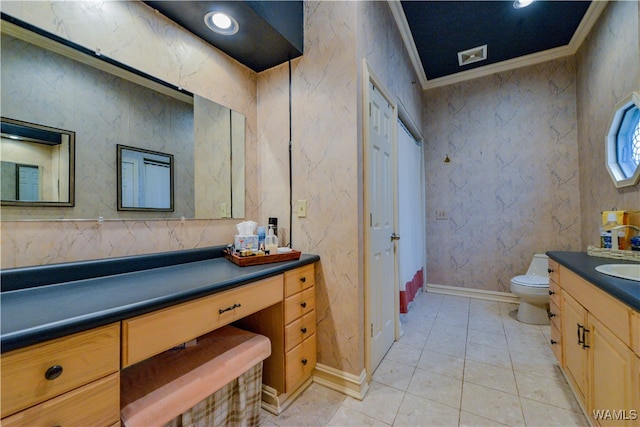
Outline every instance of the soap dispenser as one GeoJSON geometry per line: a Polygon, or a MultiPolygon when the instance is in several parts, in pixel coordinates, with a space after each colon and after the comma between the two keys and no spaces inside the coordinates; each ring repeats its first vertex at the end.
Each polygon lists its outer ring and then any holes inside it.
{"type": "Polygon", "coordinates": [[[269,228],[267,236],[265,238],[265,251],[269,253],[270,255],[274,255],[278,253],[278,239],[276,235],[274,234],[274,230],[272,225],[270,225],[269,228]]]}

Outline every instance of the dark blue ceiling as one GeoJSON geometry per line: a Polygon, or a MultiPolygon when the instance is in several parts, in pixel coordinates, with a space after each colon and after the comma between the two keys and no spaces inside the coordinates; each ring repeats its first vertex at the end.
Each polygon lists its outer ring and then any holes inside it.
{"type": "MultiPolygon", "coordinates": [[[[412,0],[400,2],[425,73],[428,81],[464,71],[568,45],[590,6],[591,1],[538,0],[526,8],[517,9],[513,7],[513,0],[489,0],[453,1],[449,0],[421,1],[412,0]],[[460,66],[458,62],[458,52],[487,44],[487,60],[460,66]]],[[[144,2],[188,30],[255,71],[259,72],[280,64],[303,54],[303,1],[219,1],[197,0],[160,0],[144,2]],[[233,36],[223,36],[210,31],[204,23],[204,15],[213,10],[225,11],[237,18],[241,30],[233,36]]]]}
{"type": "Polygon", "coordinates": [[[578,27],[591,2],[587,1],[536,1],[526,8],[517,9],[513,7],[513,1],[492,0],[494,1],[402,1],[401,3],[426,75],[429,80],[546,50],[567,45],[578,27]],[[487,60],[462,66],[458,64],[458,52],[487,44],[487,60]]]}
{"type": "Polygon", "coordinates": [[[203,0],[187,1],[161,0],[159,1],[143,1],[148,5],[183,27],[255,71],[259,72],[280,64],[303,54],[303,1],[209,1],[203,0]],[[204,17],[209,11],[223,11],[237,19],[240,27],[238,33],[231,36],[220,35],[209,30],[204,21],[204,17]]]}

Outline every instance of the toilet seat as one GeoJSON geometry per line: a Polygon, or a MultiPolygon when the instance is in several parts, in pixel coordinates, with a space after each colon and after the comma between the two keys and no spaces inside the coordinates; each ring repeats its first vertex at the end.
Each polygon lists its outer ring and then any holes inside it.
{"type": "Polygon", "coordinates": [[[548,277],[539,276],[535,275],[520,275],[512,278],[512,283],[524,286],[535,287],[549,287],[549,281],[548,277]]]}

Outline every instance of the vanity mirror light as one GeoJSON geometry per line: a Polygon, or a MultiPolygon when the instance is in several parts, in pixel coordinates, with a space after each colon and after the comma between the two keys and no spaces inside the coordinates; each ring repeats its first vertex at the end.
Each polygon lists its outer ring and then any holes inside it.
{"type": "Polygon", "coordinates": [[[0,172],[1,202],[2,206],[49,206],[70,207],[74,206],[74,171],[75,149],[75,132],[1,117],[0,172]]]}
{"type": "MultiPolygon", "coordinates": [[[[70,156],[69,178],[70,190],[67,201],[34,200],[27,202],[18,201],[5,203],[3,194],[2,220],[45,219],[182,219],[244,218],[244,197],[245,119],[242,114],[166,82],[145,74],[3,14],[1,30],[1,109],[4,116],[40,127],[56,129],[75,145],[75,160],[70,156]],[[123,191],[120,159],[115,152],[128,155],[136,150],[163,156],[171,163],[170,172],[173,182],[169,205],[130,205],[127,190],[123,191]],[[59,129],[74,129],[70,133],[59,129]],[[118,145],[127,147],[123,152],[118,145]]],[[[38,164],[33,158],[12,163],[28,166],[38,164]]]]}

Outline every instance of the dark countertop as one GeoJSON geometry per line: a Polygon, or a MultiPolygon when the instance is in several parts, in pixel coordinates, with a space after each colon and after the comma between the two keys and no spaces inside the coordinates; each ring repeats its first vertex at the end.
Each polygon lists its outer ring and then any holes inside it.
{"type": "Polygon", "coordinates": [[[572,252],[550,251],[545,253],[552,259],[619,300],[638,311],[640,311],[640,282],[618,278],[601,273],[595,270],[596,266],[607,264],[626,264],[639,265],[638,262],[613,259],[591,256],[584,252],[572,252]]]}
{"type": "MultiPolygon", "coordinates": [[[[319,261],[319,255],[303,254],[299,260],[273,263],[254,266],[240,267],[222,257],[174,264],[149,268],[83,279],[4,291],[0,295],[0,346],[3,353],[12,350],[107,324],[222,291],[258,280],[276,275],[292,269],[319,261]]],[[[43,267],[22,269],[42,271],[43,267]]],[[[51,268],[60,270],[64,265],[60,264],[51,268]]],[[[81,263],[69,263],[71,267],[81,263]]]]}

